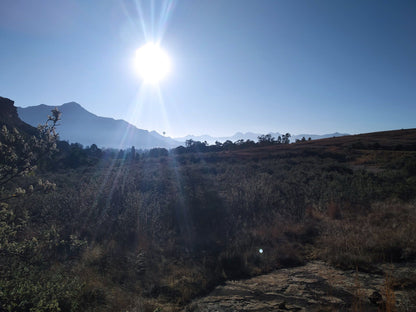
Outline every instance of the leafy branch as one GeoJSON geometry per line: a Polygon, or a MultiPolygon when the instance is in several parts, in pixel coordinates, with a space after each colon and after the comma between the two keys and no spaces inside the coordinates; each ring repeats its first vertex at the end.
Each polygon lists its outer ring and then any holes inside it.
{"type": "MultiPolygon", "coordinates": [[[[0,203],[26,193],[26,191],[33,192],[34,188],[31,184],[27,190],[19,186],[12,193],[9,184],[13,180],[20,176],[24,176],[34,171],[39,160],[57,151],[56,144],[58,137],[56,130],[57,123],[60,119],[61,114],[56,107],[49,116],[45,124],[38,126],[38,135],[29,137],[27,135],[20,133],[18,129],[14,128],[9,130],[6,125],[2,126],[0,133],[0,203]]],[[[40,180],[38,186],[49,188],[53,185],[48,182],[44,182],[40,180]]]]}

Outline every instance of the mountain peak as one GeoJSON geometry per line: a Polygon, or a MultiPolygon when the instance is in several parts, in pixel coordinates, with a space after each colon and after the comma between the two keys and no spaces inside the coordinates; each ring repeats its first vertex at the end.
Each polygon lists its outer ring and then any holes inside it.
{"type": "Polygon", "coordinates": [[[82,107],[79,103],[72,101],[70,102],[68,102],[61,105],[61,107],[71,107],[82,108],[82,107]]]}
{"type": "MultiPolygon", "coordinates": [[[[123,120],[116,120],[112,118],[100,117],[88,111],[79,104],[75,102],[69,102],[56,107],[62,112],[62,116],[58,130],[61,139],[80,143],[86,146],[93,144],[101,147],[118,148],[128,148],[132,146],[141,149],[146,149],[156,147],[176,147],[179,143],[171,139],[163,137],[155,132],[150,133],[146,130],[136,128],[135,126],[123,120]]],[[[41,124],[54,106],[39,106],[19,108],[18,113],[22,119],[30,124],[34,125],[41,124]]]]}

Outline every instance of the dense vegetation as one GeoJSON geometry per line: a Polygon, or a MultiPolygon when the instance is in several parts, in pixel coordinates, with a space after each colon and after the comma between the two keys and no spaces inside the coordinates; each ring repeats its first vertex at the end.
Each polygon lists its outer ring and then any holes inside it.
{"type": "Polygon", "coordinates": [[[47,158],[36,157],[38,168],[10,180],[3,187],[2,194],[11,194],[23,185],[44,185],[46,180],[54,182],[57,188],[43,187],[3,199],[0,215],[0,311],[154,311],[158,308],[164,311],[174,311],[194,297],[205,293],[226,279],[243,278],[278,268],[298,265],[310,259],[322,259],[344,268],[357,268],[368,270],[377,262],[414,260],[416,255],[416,164],[415,131],[408,131],[398,135],[402,140],[389,139],[388,133],[380,139],[367,136],[310,141],[288,144],[289,134],[279,140],[263,135],[258,142],[230,142],[211,146],[190,140],[185,146],[171,151],[156,149],[144,152],[133,149],[127,151],[101,150],[95,146],[84,148],[78,144],[58,143],[59,152],[47,158]]]}

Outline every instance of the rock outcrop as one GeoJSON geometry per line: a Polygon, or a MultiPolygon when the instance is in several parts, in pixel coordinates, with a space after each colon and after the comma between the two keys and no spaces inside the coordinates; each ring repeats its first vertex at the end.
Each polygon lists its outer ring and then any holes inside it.
{"type": "MultiPolygon", "coordinates": [[[[0,97],[0,126],[5,125],[10,128],[16,128],[28,134],[32,135],[36,133],[36,129],[28,124],[22,121],[18,116],[17,109],[14,105],[14,101],[4,97],[0,97]]],[[[45,116],[46,121],[47,116],[45,116]]]]}
{"type": "Polygon", "coordinates": [[[184,311],[199,311],[203,312],[214,311],[222,312],[241,311],[372,311],[380,311],[387,304],[394,302],[398,311],[416,311],[416,307],[412,301],[416,287],[403,284],[406,279],[413,274],[412,281],[416,274],[415,265],[397,266],[393,267],[389,265],[383,267],[376,273],[365,273],[352,270],[346,271],[336,269],[321,261],[314,261],[300,267],[278,270],[272,273],[245,280],[235,281],[228,281],[225,285],[219,286],[207,296],[196,300],[189,304],[184,311]]]}

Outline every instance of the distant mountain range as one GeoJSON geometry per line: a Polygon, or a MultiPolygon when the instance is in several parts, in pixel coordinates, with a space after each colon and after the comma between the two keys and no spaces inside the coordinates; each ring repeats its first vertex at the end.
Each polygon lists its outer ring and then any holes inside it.
{"type": "MultiPolygon", "coordinates": [[[[123,120],[116,120],[112,118],[100,117],[93,114],[84,109],[80,104],[74,102],[70,102],[57,107],[62,114],[57,130],[61,140],[66,140],[72,143],[80,143],[85,146],[89,146],[95,144],[100,147],[123,149],[135,146],[136,149],[148,149],[158,147],[171,148],[180,145],[180,142],[161,135],[154,131],[150,132],[146,130],[140,129],[123,120]]],[[[19,107],[17,109],[19,116],[23,121],[33,126],[44,123],[51,111],[56,106],[49,106],[43,104],[36,106],[32,106],[23,108],[19,107]]]]}
{"type": "MultiPolygon", "coordinates": [[[[155,131],[149,131],[138,128],[123,120],[116,120],[112,118],[100,117],[87,111],[79,104],[75,102],[69,102],[57,107],[62,113],[61,120],[57,129],[61,140],[65,140],[71,143],[80,143],[85,146],[89,146],[95,144],[99,147],[123,149],[132,147],[133,146],[137,149],[148,149],[158,147],[173,148],[184,144],[186,140],[205,141],[212,145],[217,141],[222,142],[229,140],[233,142],[240,140],[251,140],[257,142],[259,136],[267,133],[240,132],[228,137],[215,137],[208,135],[197,136],[191,135],[174,139],[167,137],[161,135],[155,131]]],[[[21,119],[29,125],[36,126],[45,122],[48,116],[55,107],[42,104],[41,105],[26,107],[25,108],[17,107],[17,111],[21,119]]],[[[337,132],[323,135],[306,134],[292,135],[291,142],[303,138],[319,139],[349,135],[337,132]]],[[[280,132],[270,133],[275,138],[282,135],[280,132]]]]}
{"type": "MultiPolygon", "coordinates": [[[[197,136],[190,135],[183,137],[173,139],[183,142],[191,139],[195,141],[199,141],[203,142],[205,141],[210,144],[214,144],[216,140],[217,141],[222,143],[228,140],[234,142],[238,140],[251,140],[257,142],[260,135],[263,135],[260,133],[256,133],[250,132],[244,133],[238,132],[232,136],[226,137],[213,137],[209,135],[205,135],[197,136]]],[[[312,140],[343,136],[350,134],[348,134],[335,132],[335,133],[321,135],[311,134],[306,134],[292,135],[290,139],[291,142],[295,142],[297,139],[301,140],[304,136],[306,140],[310,137],[312,140]]],[[[282,136],[282,134],[278,132],[271,133],[271,135],[276,138],[279,136],[282,136]]],[[[268,133],[262,133],[265,134],[270,134],[268,133]]]]}

